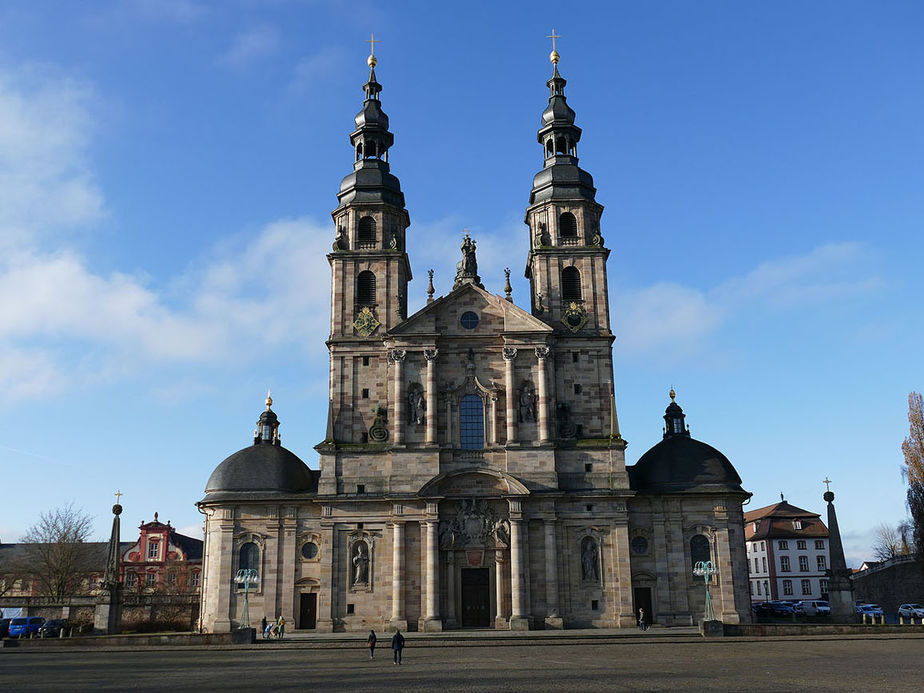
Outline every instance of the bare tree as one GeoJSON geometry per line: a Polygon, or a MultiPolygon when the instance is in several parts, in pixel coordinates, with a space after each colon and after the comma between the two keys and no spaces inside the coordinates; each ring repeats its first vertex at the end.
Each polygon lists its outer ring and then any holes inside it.
{"type": "Polygon", "coordinates": [[[913,549],[917,556],[919,564],[924,572],[924,402],[920,393],[912,391],[909,395],[909,434],[903,442],[902,447],[905,464],[902,471],[908,483],[907,501],[913,524],[913,549]]]}
{"type": "Polygon", "coordinates": [[[30,528],[21,541],[26,544],[24,555],[26,562],[37,579],[39,595],[59,599],[86,591],[86,581],[89,573],[98,568],[94,563],[91,547],[85,543],[90,534],[92,518],[71,503],[65,506],[47,511],[41,515],[37,523],[30,528]]]}
{"type": "Polygon", "coordinates": [[[891,559],[901,554],[901,537],[898,531],[894,528],[887,524],[883,523],[878,526],[875,531],[875,536],[873,544],[873,553],[876,560],[883,561],[891,559]]]}

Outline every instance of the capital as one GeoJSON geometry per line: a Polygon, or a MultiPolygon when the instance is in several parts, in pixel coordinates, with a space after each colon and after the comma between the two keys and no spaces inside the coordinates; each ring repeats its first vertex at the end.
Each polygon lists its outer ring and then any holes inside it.
{"type": "Polygon", "coordinates": [[[440,351],[436,348],[427,348],[429,349],[424,349],[423,353],[426,360],[431,362],[436,360],[440,351]]]}
{"type": "Polygon", "coordinates": [[[405,360],[407,352],[403,349],[392,349],[389,353],[389,357],[393,362],[397,363],[401,363],[405,360]]]}
{"type": "Polygon", "coordinates": [[[516,357],[518,352],[516,348],[508,347],[504,347],[502,351],[503,357],[505,361],[513,361],[516,357]]]}
{"type": "Polygon", "coordinates": [[[536,346],[535,351],[536,357],[540,360],[544,360],[549,357],[551,352],[550,347],[544,345],[542,346],[536,346]]]}

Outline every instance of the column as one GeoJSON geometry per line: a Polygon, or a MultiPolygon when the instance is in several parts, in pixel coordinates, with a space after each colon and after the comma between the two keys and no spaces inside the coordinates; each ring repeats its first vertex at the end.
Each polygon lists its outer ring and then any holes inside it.
{"type": "Polygon", "coordinates": [[[436,378],[435,373],[438,350],[434,348],[424,350],[424,355],[427,362],[427,383],[426,404],[427,408],[426,419],[426,443],[429,445],[437,445],[437,421],[438,417],[437,410],[436,378]]]}
{"type": "MultiPolygon", "coordinates": [[[[317,632],[333,632],[333,626],[337,617],[336,606],[336,593],[339,587],[336,554],[337,525],[328,520],[321,523],[321,563],[320,586],[317,609],[318,608],[317,632]]],[[[331,506],[322,506],[322,517],[329,518],[331,513],[331,506]]]]}
{"type": "Polygon", "coordinates": [[[550,354],[550,348],[547,346],[537,346],[535,350],[539,366],[538,389],[538,400],[539,438],[540,442],[548,442],[550,438],[548,410],[549,406],[547,387],[547,360],[550,354]]]}
{"type": "Polygon", "coordinates": [[[392,424],[393,433],[392,437],[395,445],[402,445],[404,441],[405,417],[404,403],[405,397],[404,388],[403,363],[406,356],[406,351],[402,349],[393,349],[388,353],[394,364],[394,418],[392,424]]]}
{"type": "Polygon", "coordinates": [[[286,516],[282,522],[281,541],[276,551],[281,552],[281,562],[278,555],[276,565],[281,567],[281,594],[277,598],[279,602],[279,610],[286,621],[286,630],[295,630],[295,572],[297,523],[294,508],[288,508],[284,510],[286,516]]]}
{"type": "Polygon", "coordinates": [[[505,363],[506,413],[506,440],[508,445],[513,444],[517,442],[516,431],[516,399],[514,374],[515,360],[517,353],[517,349],[509,347],[504,347],[502,352],[505,363]]]}
{"type": "Polygon", "coordinates": [[[495,598],[496,604],[495,629],[499,629],[508,627],[508,622],[504,615],[504,588],[505,584],[504,573],[504,562],[502,549],[495,549],[495,598]]]}
{"type": "Polygon", "coordinates": [[[217,607],[215,611],[211,632],[229,632],[232,628],[232,594],[235,589],[233,581],[232,566],[234,553],[233,540],[234,521],[230,510],[222,509],[217,512],[220,516],[217,522],[219,535],[218,571],[212,574],[212,589],[217,591],[218,597],[217,607]]]}
{"type": "Polygon", "coordinates": [[[547,615],[545,621],[547,628],[559,629],[563,627],[563,620],[559,613],[558,559],[556,535],[556,520],[552,518],[544,519],[545,539],[546,588],[547,615]]]}
{"type": "Polygon", "coordinates": [[[526,611],[525,596],[525,586],[524,582],[526,575],[523,553],[523,522],[520,517],[514,518],[511,512],[511,607],[510,626],[511,630],[529,630],[529,623],[526,611]]]}
{"type": "Polygon", "coordinates": [[[442,625],[439,614],[439,566],[438,523],[436,519],[426,520],[426,609],[424,627],[425,632],[437,632],[442,630],[442,625]]]}
{"type": "Polygon", "coordinates": [[[450,550],[447,553],[446,561],[447,567],[447,619],[446,624],[448,628],[454,628],[457,626],[456,607],[455,575],[454,556],[454,552],[450,550]]]}
{"type": "Polygon", "coordinates": [[[390,626],[397,629],[406,630],[407,626],[405,615],[404,592],[405,573],[404,568],[404,536],[405,522],[396,520],[393,524],[393,552],[392,567],[393,571],[392,584],[392,612],[390,626]]]}

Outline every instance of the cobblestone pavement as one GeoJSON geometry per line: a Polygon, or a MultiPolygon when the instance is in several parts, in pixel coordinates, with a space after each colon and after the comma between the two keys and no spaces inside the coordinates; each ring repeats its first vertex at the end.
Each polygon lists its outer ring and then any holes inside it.
{"type": "Polygon", "coordinates": [[[415,647],[412,633],[401,667],[393,665],[390,651],[381,647],[372,662],[363,647],[321,648],[267,647],[250,649],[218,648],[210,649],[154,648],[138,651],[0,650],[0,691],[117,691],[212,690],[425,691],[530,691],[674,691],[691,688],[726,691],[900,691],[920,690],[924,637],[768,639],[660,640],[588,643],[537,640],[522,644],[451,647],[415,647]]]}

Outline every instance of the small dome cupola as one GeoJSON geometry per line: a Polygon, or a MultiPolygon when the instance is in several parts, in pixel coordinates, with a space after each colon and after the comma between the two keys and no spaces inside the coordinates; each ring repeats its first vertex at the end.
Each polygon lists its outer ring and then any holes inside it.
{"type": "Polygon", "coordinates": [[[675,436],[683,436],[690,437],[689,429],[685,424],[685,416],[681,407],[675,401],[676,393],[672,387],[669,394],[671,401],[666,409],[664,417],[665,423],[665,427],[663,435],[664,440],[675,436]]]}
{"type": "Polygon", "coordinates": [[[254,445],[262,444],[281,445],[281,437],[278,430],[279,426],[279,421],[277,416],[271,409],[273,401],[269,390],[265,402],[266,406],[266,410],[262,412],[257,422],[257,427],[254,433],[254,445]]]}

